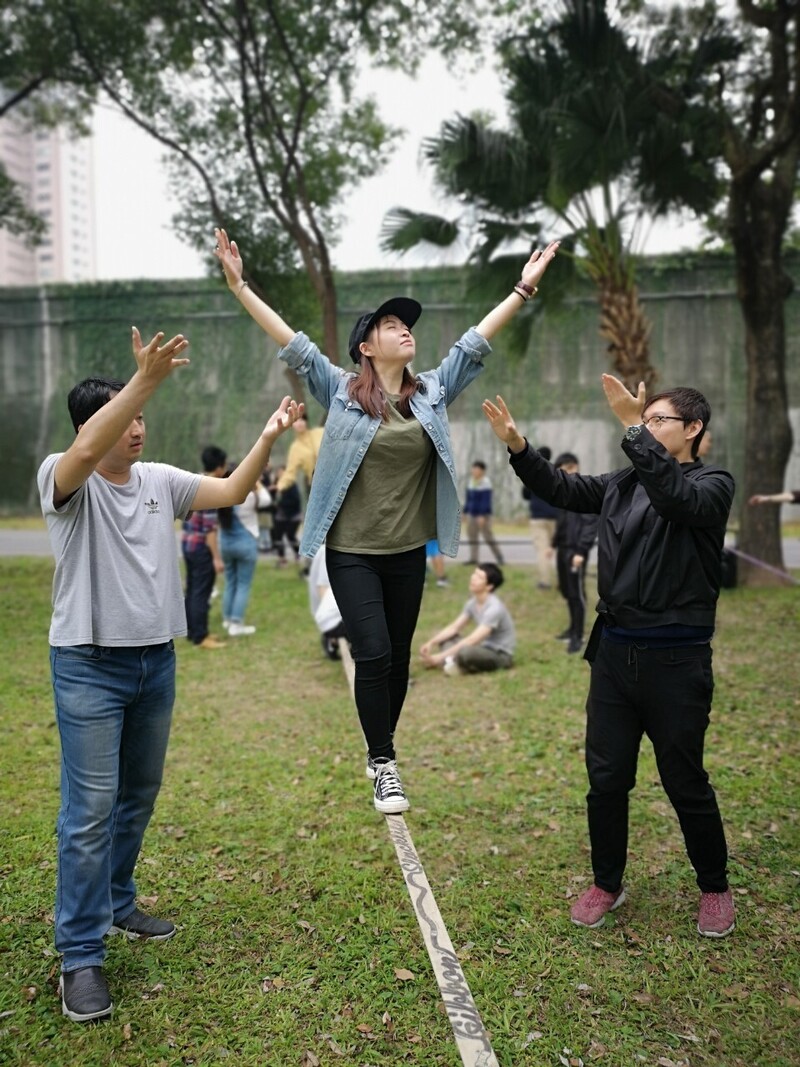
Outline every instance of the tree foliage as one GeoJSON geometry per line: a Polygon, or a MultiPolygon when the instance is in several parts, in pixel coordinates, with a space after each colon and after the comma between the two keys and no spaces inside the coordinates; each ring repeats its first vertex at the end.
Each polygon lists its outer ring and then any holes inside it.
{"type": "Polygon", "coordinates": [[[168,6],[154,0],[42,0],[41,6],[62,18],[64,51],[74,57],[78,75],[163,145],[171,164],[173,186],[182,205],[176,226],[197,248],[208,249],[213,225],[226,226],[241,244],[252,282],[260,284],[278,304],[297,295],[297,284],[281,285],[299,267],[305,272],[321,314],[326,349],[336,359],[336,300],[330,250],[336,239],[342,195],[381,167],[395,132],[380,120],[374,101],[360,90],[359,77],[369,62],[413,70],[426,48],[450,50],[475,44],[481,5],[471,7],[467,18],[456,0],[337,0],[332,5],[315,0],[176,0],[168,6]]]}
{"type": "MultiPolygon", "coordinates": [[[[717,195],[717,180],[694,167],[695,118],[660,78],[664,55],[649,54],[642,40],[631,33],[627,24],[612,17],[606,0],[565,0],[549,13],[516,25],[500,42],[499,51],[509,111],[508,127],[501,127],[485,116],[457,116],[444,123],[438,136],[422,144],[439,188],[469,206],[459,219],[471,229],[472,258],[482,279],[511,241],[537,242],[542,228],[555,229],[577,249],[574,265],[588,274],[597,287],[601,313],[600,325],[614,369],[631,385],[656,378],[649,351],[649,325],[639,302],[632,256],[639,222],[645,213],[665,214],[679,202],[706,210],[717,195]],[[672,116],[660,126],[653,121],[662,106],[672,116]]],[[[435,231],[448,233],[444,220],[425,218],[423,229],[414,214],[397,209],[385,219],[385,247],[400,251],[435,231]]],[[[451,231],[458,231],[457,221],[447,220],[451,231]]]]}

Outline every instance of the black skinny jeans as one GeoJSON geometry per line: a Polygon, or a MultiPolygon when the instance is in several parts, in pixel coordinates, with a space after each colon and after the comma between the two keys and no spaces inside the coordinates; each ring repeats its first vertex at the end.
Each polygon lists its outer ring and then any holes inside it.
{"type": "Polygon", "coordinates": [[[330,584],[350,641],[355,665],[355,701],[370,757],[395,759],[393,736],[407,694],[412,640],[418,619],[425,579],[425,545],[407,552],[381,555],[353,554],[326,548],[326,562],[330,584]]]}
{"type": "Polygon", "coordinates": [[[653,745],[661,782],[678,816],[688,854],[702,892],[721,892],[727,889],[727,845],[715,794],[703,765],[704,737],[708,724],[713,690],[712,653],[709,644],[659,649],[616,643],[601,639],[592,668],[587,708],[586,763],[590,785],[587,800],[593,872],[597,886],[614,893],[621,884],[627,856],[628,830],[628,796],[635,784],[638,755],[643,732],[649,737],[653,745]]]}
{"type": "Polygon", "coordinates": [[[583,639],[586,608],[586,595],[585,591],[586,577],[586,561],[575,571],[572,567],[572,560],[575,554],[575,549],[557,548],[557,570],[559,590],[567,603],[569,614],[569,629],[571,636],[577,639],[583,639]]]}
{"type": "Polygon", "coordinates": [[[208,634],[209,601],[215,584],[216,574],[212,553],[206,545],[200,545],[193,551],[183,553],[186,569],[185,607],[187,622],[187,637],[195,644],[202,642],[208,634]]]}

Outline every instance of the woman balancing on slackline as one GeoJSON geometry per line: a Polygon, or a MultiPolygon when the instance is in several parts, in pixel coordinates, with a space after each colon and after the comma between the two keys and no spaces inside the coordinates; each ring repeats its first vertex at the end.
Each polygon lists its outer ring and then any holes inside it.
{"type": "Polygon", "coordinates": [[[355,665],[355,699],[368,750],[366,773],[374,782],[374,807],[382,813],[400,813],[409,807],[397,768],[394,735],[407,692],[412,639],[420,608],[426,568],[426,542],[437,537],[442,553],[456,556],[460,526],[459,496],[446,408],[479,374],[491,349],[489,343],[531,297],[557,251],[558,241],[531,254],[510,294],[457,342],[438,368],[415,375],[408,369],[416,354],[412,330],[422,311],[419,302],[406,297],[394,297],[359,317],[350,334],[349,353],[359,371],[349,373],[334,365],[305,334],[293,330],[243,280],[243,262],[238,249],[223,230],[216,230],[218,256],[229,288],[252,317],[280,347],[279,358],[308,381],[309,391],[329,411],[305,515],[300,554],[312,558],[325,541],[328,577],[350,641],[355,665]]]}

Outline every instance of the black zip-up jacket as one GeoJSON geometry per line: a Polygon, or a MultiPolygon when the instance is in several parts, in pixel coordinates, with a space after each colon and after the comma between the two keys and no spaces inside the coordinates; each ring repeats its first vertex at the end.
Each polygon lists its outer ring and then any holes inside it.
{"type": "Polygon", "coordinates": [[[572,511],[599,514],[598,543],[598,612],[609,624],[631,629],[673,624],[713,627],[720,586],[722,548],[735,488],[732,475],[721,468],[706,466],[700,460],[679,464],[645,427],[634,441],[623,440],[622,447],[633,466],[599,476],[566,473],[556,469],[528,444],[524,452],[510,455],[510,465],[528,488],[555,506],[572,511]]]}
{"type": "Polygon", "coordinates": [[[597,539],[597,531],[599,519],[596,515],[581,513],[562,509],[557,511],[556,525],[552,541],[552,547],[583,556],[584,560],[588,559],[589,554],[597,539]]]}

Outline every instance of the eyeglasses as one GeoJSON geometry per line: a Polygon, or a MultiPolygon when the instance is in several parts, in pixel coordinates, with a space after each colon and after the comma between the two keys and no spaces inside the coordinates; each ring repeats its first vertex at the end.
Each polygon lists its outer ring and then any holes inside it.
{"type": "Polygon", "coordinates": [[[687,421],[680,417],[657,414],[642,420],[642,424],[647,428],[659,428],[667,421],[680,421],[685,423],[687,421]]]}

